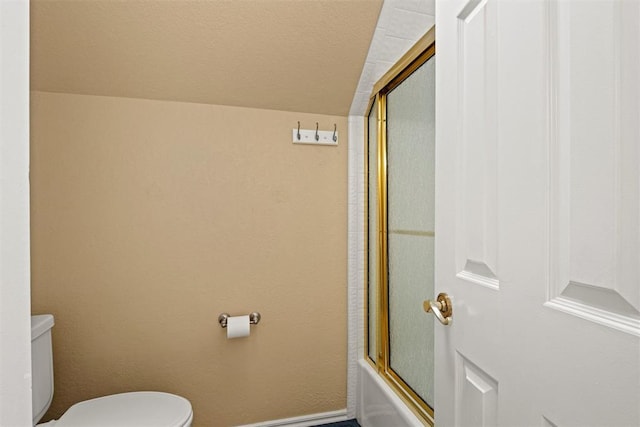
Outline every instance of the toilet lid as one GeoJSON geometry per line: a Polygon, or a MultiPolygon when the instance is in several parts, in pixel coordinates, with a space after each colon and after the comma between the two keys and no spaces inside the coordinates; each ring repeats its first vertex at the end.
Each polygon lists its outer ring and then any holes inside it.
{"type": "Polygon", "coordinates": [[[74,405],[66,411],[64,415],[57,421],[56,427],[183,427],[192,421],[192,408],[188,400],[176,395],[159,392],[131,392],[111,395],[81,402],[74,405]]]}

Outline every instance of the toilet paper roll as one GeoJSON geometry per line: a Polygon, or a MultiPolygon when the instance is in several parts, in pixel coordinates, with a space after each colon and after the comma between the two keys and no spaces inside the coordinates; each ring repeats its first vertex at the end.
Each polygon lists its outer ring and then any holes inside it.
{"type": "Polygon", "coordinates": [[[250,320],[249,315],[244,315],[242,316],[232,316],[227,319],[227,339],[246,337],[250,336],[250,320]]]}

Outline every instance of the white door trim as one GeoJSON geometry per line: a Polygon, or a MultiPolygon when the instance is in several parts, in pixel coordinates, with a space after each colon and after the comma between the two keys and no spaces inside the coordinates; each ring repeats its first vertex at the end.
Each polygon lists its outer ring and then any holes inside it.
{"type": "Polygon", "coordinates": [[[32,425],[31,408],[31,352],[30,329],[29,198],[29,0],[24,0],[0,1],[0,249],[0,347],[2,354],[0,361],[0,426],[32,425]]]}

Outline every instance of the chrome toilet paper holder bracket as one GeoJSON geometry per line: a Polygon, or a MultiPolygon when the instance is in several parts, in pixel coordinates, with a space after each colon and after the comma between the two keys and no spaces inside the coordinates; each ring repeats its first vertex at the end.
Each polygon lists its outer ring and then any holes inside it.
{"type": "MultiPolygon", "coordinates": [[[[226,328],[227,326],[227,322],[229,317],[232,317],[227,313],[221,313],[218,317],[218,321],[219,323],[222,328],[226,328]]],[[[261,316],[259,312],[253,312],[249,314],[250,324],[258,324],[261,319],[261,316]]]]}

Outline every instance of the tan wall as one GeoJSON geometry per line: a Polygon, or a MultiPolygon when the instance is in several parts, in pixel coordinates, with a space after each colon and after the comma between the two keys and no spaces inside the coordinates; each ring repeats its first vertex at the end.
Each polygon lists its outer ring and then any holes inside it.
{"type": "Polygon", "coordinates": [[[341,117],[183,103],[33,92],[31,116],[32,312],[54,314],[55,399],[44,421],[62,414],[72,403],[101,395],[134,390],[161,390],[183,395],[193,403],[196,426],[229,426],[346,408],[346,320],[347,118],[341,117]],[[341,139],[338,147],[292,145],[291,130],[299,120],[309,129],[318,121],[324,130],[337,124],[341,139]],[[216,320],[219,312],[237,314],[261,311],[262,321],[247,339],[228,340],[216,320]]]}

